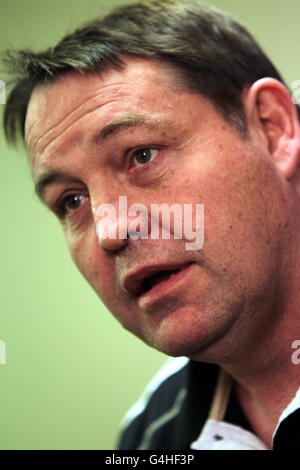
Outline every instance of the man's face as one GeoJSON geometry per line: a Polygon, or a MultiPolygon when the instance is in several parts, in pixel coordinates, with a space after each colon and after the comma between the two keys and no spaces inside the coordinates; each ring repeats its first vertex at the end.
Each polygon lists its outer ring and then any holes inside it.
{"type": "MultiPolygon", "coordinates": [[[[276,298],[275,293],[282,275],[279,267],[283,251],[278,225],[284,223],[284,184],[266,149],[254,132],[250,139],[242,139],[225,121],[208,100],[177,85],[172,73],[159,63],[151,60],[127,58],[125,70],[111,70],[99,75],[70,73],[55,83],[37,88],[31,97],[26,122],[26,141],[36,182],[47,173],[56,172],[45,183],[40,193],[47,206],[59,215],[74,262],[108,308],[124,327],[152,346],[170,355],[183,355],[210,361],[230,358],[242,351],[242,346],[253,343],[269,322],[276,298]],[[151,204],[193,204],[204,204],[205,220],[203,250],[186,250],[186,239],[152,239],[104,240],[100,246],[96,231],[96,211],[101,204],[110,204],[118,209],[119,196],[127,196],[127,206],[137,203],[145,205],[151,215],[151,204]],[[158,272],[148,283],[141,284],[142,279],[158,272]]],[[[117,224],[125,224],[124,220],[117,220],[117,224]]]]}

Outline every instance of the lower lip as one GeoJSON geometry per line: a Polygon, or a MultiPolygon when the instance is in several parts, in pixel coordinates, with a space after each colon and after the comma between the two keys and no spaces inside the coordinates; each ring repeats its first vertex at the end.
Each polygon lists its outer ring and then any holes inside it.
{"type": "Polygon", "coordinates": [[[148,291],[139,296],[138,304],[141,309],[145,310],[152,306],[157,302],[161,300],[173,291],[184,279],[188,274],[193,263],[188,263],[187,265],[183,266],[181,270],[172,277],[164,281],[163,281],[156,285],[148,291]]]}

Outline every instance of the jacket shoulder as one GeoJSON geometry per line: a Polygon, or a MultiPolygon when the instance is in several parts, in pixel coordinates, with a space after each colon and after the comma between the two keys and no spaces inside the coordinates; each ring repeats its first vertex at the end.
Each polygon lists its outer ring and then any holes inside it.
{"type": "Polygon", "coordinates": [[[128,412],[122,422],[118,449],[123,450],[162,449],[175,450],[190,450],[190,445],[198,436],[206,420],[215,386],[219,368],[212,364],[206,364],[193,361],[186,358],[181,357],[174,359],[170,359],[154,377],[147,387],[139,400],[128,412]]]}
{"type": "Polygon", "coordinates": [[[122,421],[120,427],[120,435],[118,448],[121,450],[134,449],[146,449],[153,448],[158,444],[158,448],[162,448],[162,442],[158,440],[159,431],[162,427],[165,428],[167,424],[171,422],[178,412],[186,396],[187,390],[186,385],[189,360],[183,357],[173,359],[169,359],[157,373],[146,387],[140,398],[128,411],[122,421]]]}

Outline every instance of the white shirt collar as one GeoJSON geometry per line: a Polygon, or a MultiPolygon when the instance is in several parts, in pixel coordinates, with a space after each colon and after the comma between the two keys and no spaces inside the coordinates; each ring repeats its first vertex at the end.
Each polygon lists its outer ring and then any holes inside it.
{"type": "MultiPolygon", "coordinates": [[[[254,434],[238,426],[226,422],[222,420],[224,416],[229,398],[230,388],[230,382],[228,376],[221,370],[219,376],[208,418],[199,436],[191,445],[191,449],[196,450],[268,450],[263,441],[254,434]]],[[[295,396],[281,414],[273,435],[273,439],[282,421],[297,409],[300,408],[300,386],[295,396]]]]}

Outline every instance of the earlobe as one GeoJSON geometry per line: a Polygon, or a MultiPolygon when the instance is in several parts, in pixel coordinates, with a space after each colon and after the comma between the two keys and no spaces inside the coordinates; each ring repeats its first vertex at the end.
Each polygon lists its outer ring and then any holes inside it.
{"type": "Polygon", "coordinates": [[[290,179],[296,171],[299,162],[300,154],[300,125],[296,108],[289,92],[283,84],[276,80],[271,78],[264,78],[254,83],[249,89],[245,97],[245,108],[248,125],[251,129],[255,131],[261,140],[267,147],[269,152],[272,157],[274,162],[286,179],[290,179]]]}

